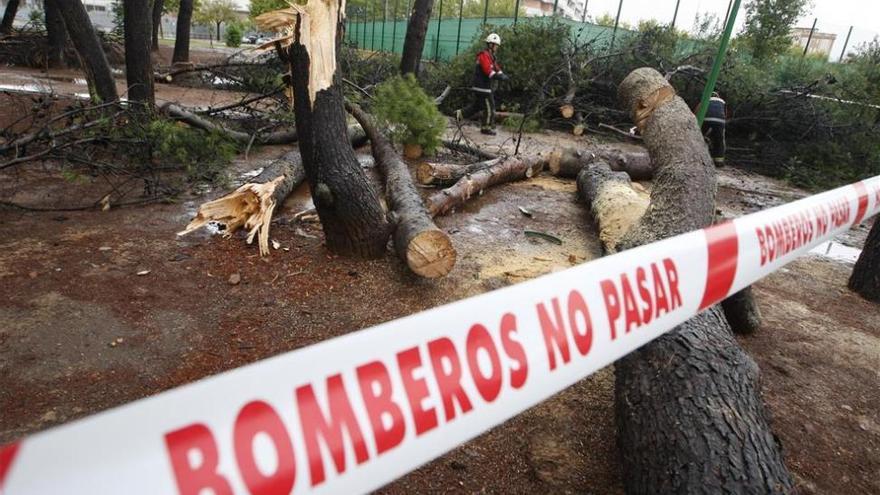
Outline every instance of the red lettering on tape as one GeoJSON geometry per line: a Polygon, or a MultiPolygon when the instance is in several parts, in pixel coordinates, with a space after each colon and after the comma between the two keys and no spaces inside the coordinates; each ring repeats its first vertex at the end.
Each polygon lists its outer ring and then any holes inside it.
{"type": "Polygon", "coordinates": [[[491,403],[497,398],[502,387],[502,376],[501,363],[498,351],[487,329],[482,324],[476,324],[471,327],[466,340],[466,350],[468,365],[478,392],[485,401],[491,403]],[[490,373],[486,377],[480,368],[478,355],[482,349],[487,357],[490,365],[490,373]]]}
{"type": "Polygon", "coordinates": [[[251,495],[288,495],[294,487],[296,468],[293,445],[286,429],[279,415],[268,403],[261,401],[252,401],[241,409],[235,421],[234,430],[234,448],[236,460],[244,482],[251,495]],[[254,440],[261,432],[271,441],[277,462],[274,472],[268,475],[262,473],[256,462],[254,454],[254,440]]]}
{"type": "Polygon", "coordinates": [[[526,354],[521,343],[514,339],[513,334],[517,333],[516,318],[512,313],[507,313],[503,315],[500,325],[500,329],[502,344],[504,350],[508,357],[514,361],[516,365],[510,372],[510,383],[513,388],[518,389],[525,385],[528,374],[528,364],[526,354]]]}
{"type": "Polygon", "coordinates": [[[417,436],[438,427],[438,421],[436,409],[424,407],[424,400],[430,396],[425,377],[416,378],[414,372],[422,367],[420,351],[417,346],[397,353],[397,360],[402,380],[412,414],[417,436]]]}
{"type": "Polygon", "coordinates": [[[573,290],[569,293],[566,303],[566,312],[567,320],[563,319],[563,312],[558,298],[551,299],[550,303],[553,309],[553,319],[548,313],[544,303],[540,303],[536,306],[548,356],[549,368],[552,372],[556,367],[556,358],[554,349],[558,350],[563,364],[570,362],[571,354],[569,348],[569,334],[581,356],[585,356],[589,353],[592,343],[593,326],[588,307],[582,295],[577,290],[573,290]]]}
{"type": "Polygon", "coordinates": [[[204,489],[210,489],[214,495],[232,495],[233,491],[227,480],[218,471],[218,452],[216,442],[212,433],[206,425],[200,423],[196,423],[165,434],[165,441],[178,489],[179,495],[200,495],[204,489]]]}
{"type": "Polygon", "coordinates": [[[853,223],[854,226],[859,225],[864,218],[869,206],[869,193],[863,180],[854,184],[853,185],[858,195],[858,204],[856,217],[853,223]]]}
{"type": "Polygon", "coordinates": [[[679,287],[679,278],[676,265],[672,259],[666,258],[659,263],[651,263],[650,270],[637,266],[634,271],[638,296],[634,292],[628,273],[621,273],[618,280],[606,279],[599,281],[607,314],[611,339],[615,340],[618,335],[618,329],[622,324],[623,332],[628,333],[635,328],[646,325],[655,319],[683,305],[679,287]],[[649,271],[651,280],[649,285],[648,275],[649,271]]]}
{"type": "Polygon", "coordinates": [[[5,479],[10,469],[16,454],[20,446],[20,442],[15,442],[0,447],[0,494],[2,491],[5,479]]]}
{"type": "Polygon", "coordinates": [[[731,222],[727,222],[704,229],[708,247],[708,267],[706,284],[703,297],[699,307],[700,311],[725,298],[728,294],[733,284],[737,268],[738,254],[738,239],[735,225],[731,222]]]}
{"type": "Polygon", "coordinates": [[[359,465],[368,460],[369,455],[365,443],[343,383],[342,376],[338,374],[327,377],[327,389],[329,416],[325,415],[318,404],[312,385],[299,386],[295,391],[303,435],[309,461],[311,486],[315,486],[325,481],[326,477],[319,441],[322,440],[329,449],[337,471],[341,475],[345,470],[345,444],[342,431],[345,430],[353,445],[356,460],[359,465]]]}
{"type": "Polygon", "coordinates": [[[460,361],[453,342],[448,338],[439,338],[428,343],[428,349],[433,369],[442,400],[446,421],[451,421],[456,415],[456,403],[458,403],[463,415],[472,409],[472,404],[461,385],[462,369],[460,361]]]}
{"type": "Polygon", "coordinates": [[[537,310],[539,321],[541,327],[549,362],[549,368],[552,372],[556,367],[556,352],[559,352],[563,364],[567,364],[570,360],[570,353],[567,339],[565,333],[564,323],[558,298],[552,298],[551,304],[555,318],[551,318],[547,311],[544,303],[537,304],[537,310]]]}
{"type": "Polygon", "coordinates": [[[376,361],[358,367],[356,371],[362,396],[371,424],[377,448],[377,454],[381,454],[395,447],[401,443],[405,434],[405,425],[403,416],[400,406],[392,400],[392,384],[387,368],[382,362],[376,361]]]}

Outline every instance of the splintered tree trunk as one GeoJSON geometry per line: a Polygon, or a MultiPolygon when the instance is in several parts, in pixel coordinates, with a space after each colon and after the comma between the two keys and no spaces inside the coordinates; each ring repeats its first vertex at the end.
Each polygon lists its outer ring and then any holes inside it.
{"type": "Polygon", "coordinates": [[[56,5],[62,17],[68,33],[75,47],[89,83],[92,99],[101,102],[109,102],[119,100],[114,80],[106,57],[100,42],[81,0],[56,0],[56,5]]]}
{"type": "Polygon", "coordinates": [[[172,60],[172,64],[189,63],[190,32],[193,9],[193,0],[180,0],[178,11],[178,16],[176,30],[176,36],[172,60]]]}
{"type": "Polygon", "coordinates": [[[154,53],[159,51],[159,33],[161,25],[163,9],[164,9],[164,0],[153,0],[152,15],[152,24],[151,29],[152,33],[151,40],[151,49],[154,53]]]}
{"type": "Polygon", "coordinates": [[[438,278],[447,275],[455,265],[456,251],[446,233],[437,228],[428,213],[421,197],[413,182],[408,168],[376,125],[373,119],[356,105],[348,105],[349,111],[362,126],[371,142],[372,151],[376,162],[385,179],[386,194],[389,200],[394,229],[394,242],[398,255],[410,268],[414,273],[427,278],[438,278]]]}
{"type": "Polygon", "coordinates": [[[855,265],[848,283],[848,287],[869,301],[880,302],[880,216],[874,222],[873,226],[869,233],[862,251],[855,265]]]}
{"type": "Polygon", "coordinates": [[[432,216],[445,215],[457,207],[462,205],[473,196],[481,194],[483,190],[495,185],[533,177],[542,171],[547,161],[545,157],[539,156],[531,156],[527,157],[510,157],[458,180],[455,184],[430,196],[426,203],[429,212],[432,216]]]}
{"type": "Polygon", "coordinates": [[[62,17],[56,3],[64,0],[44,0],[44,7],[46,22],[48,45],[47,63],[50,68],[64,68],[66,64],[64,57],[64,52],[67,41],[67,31],[62,17]]]}
{"type": "Polygon", "coordinates": [[[150,55],[152,14],[150,3],[142,0],[124,0],[123,10],[126,73],[128,99],[133,102],[141,102],[148,111],[154,106],[154,79],[150,55]]]}
{"type": "Polygon", "coordinates": [[[6,7],[2,20],[0,23],[0,34],[8,34],[12,31],[13,23],[21,0],[9,0],[6,7]]]}
{"type": "MultiPolygon", "coordinates": [[[[716,305],[616,363],[615,401],[620,452],[628,473],[624,483],[628,493],[786,493],[792,490],[792,479],[783,462],[780,446],[770,430],[768,416],[760,396],[758,365],[738,346],[727,323],[716,305]]],[[[667,81],[653,69],[637,69],[618,86],[622,104],[634,114],[655,165],[655,175],[649,207],[620,243],[625,249],[708,226],[714,213],[715,170],[692,113],[681,97],[663,95],[669,90],[667,81]]]]}
{"type": "Polygon", "coordinates": [[[415,0],[408,25],[401,57],[401,74],[405,74],[409,73],[418,74],[422,54],[429,22],[433,5],[433,0],[415,0]]]}
{"type": "Polygon", "coordinates": [[[379,257],[384,253],[389,235],[389,227],[377,193],[362,170],[346,137],[346,119],[337,71],[336,54],[341,41],[343,0],[309,0],[304,5],[296,4],[289,9],[266,13],[256,19],[263,28],[276,30],[281,27],[288,27],[291,33],[287,40],[286,56],[290,69],[297,130],[303,162],[317,212],[322,224],[328,249],[336,253],[367,257],[379,257]]]}

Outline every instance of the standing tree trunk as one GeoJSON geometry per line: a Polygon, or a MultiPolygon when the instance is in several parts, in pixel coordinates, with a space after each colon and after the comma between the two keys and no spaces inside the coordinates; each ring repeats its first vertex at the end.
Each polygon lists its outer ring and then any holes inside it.
{"type": "MultiPolygon", "coordinates": [[[[627,493],[786,493],[792,490],[792,479],[783,462],[780,446],[770,430],[768,416],[760,396],[759,370],[755,362],[739,347],[717,304],[616,363],[615,407],[619,433],[618,440],[623,463],[630,472],[625,481],[627,493]]],[[[649,207],[620,243],[625,249],[708,226],[714,214],[715,170],[691,111],[654,69],[637,69],[618,86],[621,100],[639,126],[656,169],[649,207]]]]}
{"type": "Polygon", "coordinates": [[[0,23],[0,34],[8,34],[12,31],[13,23],[21,0],[9,0],[4,13],[2,20],[0,23]]]}
{"type": "Polygon", "coordinates": [[[880,302],[880,216],[874,222],[873,226],[867,238],[861,254],[856,263],[848,283],[848,287],[869,301],[880,302]]]}
{"type": "Polygon", "coordinates": [[[125,49],[126,77],[128,88],[128,99],[133,102],[141,102],[148,111],[154,106],[154,79],[150,54],[152,13],[149,2],[141,0],[124,0],[123,16],[125,49]]]}
{"type": "Polygon", "coordinates": [[[81,0],[57,0],[56,5],[62,17],[68,33],[75,47],[89,83],[90,93],[93,101],[102,102],[109,102],[119,100],[114,80],[106,57],[100,42],[81,0]]]}
{"type": "Polygon", "coordinates": [[[220,26],[221,28],[222,21],[217,21],[216,24],[216,39],[219,43],[221,39],[221,35],[220,26]]]}
{"type": "Polygon", "coordinates": [[[193,9],[193,0],[180,0],[176,30],[176,37],[172,60],[172,64],[185,63],[189,63],[190,32],[193,9]]]}
{"type": "Polygon", "coordinates": [[[292,8],[263,14],[256,19],[264,29],[292,28],[292,33],[284,40],[288,47],[277,50],[284,54],[289,65],[294,99],[295,118],[303,163],[315,206],[323,228],[328,249],[336,253],[367,257],[379,257],[385,252],[390,230],[377,193],[362,170],[346,136],[346,119],[337,71],[336,54],[341,44],[343,0],[309,0],[304,5],[295,4],[292,8]]]}
{"type": "Polygon", "coordinates": [[[57,2],[64,0],[44,0],[44,6],[46,22],[48,45],[47,63],[50,68],[65,68],[64,52],[67,41],[67,31],[63,20],[57,6],[57,2]]]}
{"type": "Polygon", "coordinates": [[[402,74],[412,73],[417,75],[420,63],[433,5],[433,0],[415,0],[406,32],[405,40],[401,57],[401,64],[400,69],[402,74]]]}
{"type": "Polygon", "coordinates": [[[159,35],[164,7],[164,0],[153,0],[152,19],[152,28],[151,49],[154,53],[159,51],[159,35]]]}

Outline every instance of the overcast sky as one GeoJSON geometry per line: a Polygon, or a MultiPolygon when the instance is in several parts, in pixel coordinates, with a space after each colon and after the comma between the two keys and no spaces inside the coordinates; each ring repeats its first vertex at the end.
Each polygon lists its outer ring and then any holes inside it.
{"type": "MultiPolygon", "coordinates": [[[[858,44],[872,39],[880,33],[880,0],[813,0],[811,12],[799,21],[798,27],[811,27],[814,18],[818,18],[817,31],[837,34],[837,40],[832,52],[832,59],[836,59],[841,51],[850,25],[855,25],[847,52],[858,44]]],[[[671,22],[677,0],[623,0],[621,19],[635,25],[639,20],[652,18],[665,22],[671,22]]],[[[676,24],[679,28],[690,30],[697,13],[712,12],[723,20],[730,0],[681,0],[676,24]]],[[[616,16],[619,0],[588,0],[588,15],[596,17],[606,13],[616,16]]],[[[735,33],[741,29],[744,16],[743,8],[737,18],[735,33]]],[[[748,0],[743,0],[744,5],[748,0]]]]}

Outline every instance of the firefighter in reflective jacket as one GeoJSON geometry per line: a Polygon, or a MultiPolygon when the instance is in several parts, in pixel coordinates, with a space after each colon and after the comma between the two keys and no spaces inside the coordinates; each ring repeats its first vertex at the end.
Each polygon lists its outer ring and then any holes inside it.
{"type": "Polygon", "coordinates": [[[495,102],[491,81],[496,80],[505,81],[509,79],[507,75],[503,73],[500,66],[496,60],[496,53],[501,43],[500,35],[491,32],[486,39],[487,48],[477,54],[472,86],[471,90],[475,93],[475,101],[467,115],[472,115],[482,112],[481,125],[481,133],[495,135],[495,102]]]}
{"type": "Polygon", "coordinates": [[[723,166],[725,159],[726,144],[725,137],[725,131],[727,119],[726,101],[721,98],[717,92],[714,92],[710,100],[706,116],[703,123],[703,134],[710,140],[710,155],[717,166],[723,166]]]}

